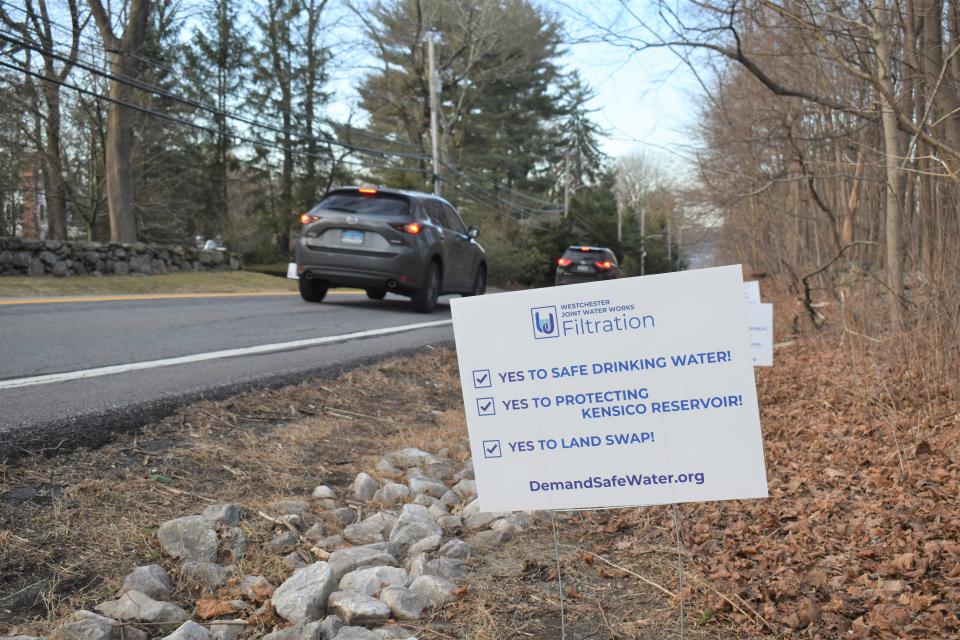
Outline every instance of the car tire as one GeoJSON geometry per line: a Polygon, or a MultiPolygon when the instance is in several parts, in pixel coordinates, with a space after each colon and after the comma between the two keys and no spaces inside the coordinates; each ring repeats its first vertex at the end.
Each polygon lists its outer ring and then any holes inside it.
{"type": "Polygon", "coordinates": [[[383,288],[367,288],[366,293],[367,297],[371,300],[383,300],[387,294],[387,290],[383,288]]]}
{"type": "Polygon", "coordinates": [[[313,280],[308,280],[301,277],[298,282],[300,294],[303,300],[313,303],[319,303],[323,301],[329,288],[323,283],[313,280]]]}
{"type": "Polygon", "coordinates": [[[477,270],[473,283],[473,287],[469,293],[461,294],[465,297],[469,297],[482,295],[485,293],[487,280],[486,268],[484,265],[480,265],[477,270]]]}
{"type": "Polygon", "coordinates": [[[428,267],[424,282],[423,287],[412,294],[412,301],[414,310],[419,313],[432,313],[436,307],[437,299],[439,296],[441,278],[439,266],[434,262],[428,267]]]}

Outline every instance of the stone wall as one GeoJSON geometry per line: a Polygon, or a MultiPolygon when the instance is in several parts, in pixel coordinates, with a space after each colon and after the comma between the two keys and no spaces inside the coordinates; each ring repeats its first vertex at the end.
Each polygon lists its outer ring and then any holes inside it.
{"type": "Polygon", "coordinates": [[[18,238],[0,237],[0,275],[51,275],[58,276],[81,275],[151,275],[179,271],[237,270],[243,268],[240,254],[210,250],[201,250],[191,246],[174,245],[101,243],[93,242],[66,242],[50,240],[26,240],[18,238]]]}

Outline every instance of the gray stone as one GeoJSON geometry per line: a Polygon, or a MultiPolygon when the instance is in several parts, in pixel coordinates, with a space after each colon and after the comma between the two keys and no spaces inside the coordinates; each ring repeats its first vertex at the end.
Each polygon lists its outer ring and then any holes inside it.
{"type": "Polygon", "coordinates": [[[56,264],[58,260],[57,255],[49,251],[44,251],[39,253],[37,257],[47,266],[52,266],[56,264]]]}
{"type": "Polygon", "coordinates": [[[79,610],[50,633],[49,640],[147,640],[146,633],[128,625],[123,625],[114,620],[86,610],[79,610]]]}
{"type": "Polygon", "coordinates": [[[336,495],[332,489],[329,486],[323,485],[315,487],[312,493],[312,497],[316,499],[336,499],[336,495]]]}
{"type": "Polygon", "coordinates": [[[406,504],[403,509],[390,535],[389,541],[407,547],[428,537],[442,534],[442,530],[435,522],[428,509],[420,505],[412,504],[406,504]]]}
{"type": "Polygon", "coordinates": [[[304,531],[306,528],[304,521],[304,517],[298,514],[288,514],[277,517],[276,520],[277,524],[284,526],[289,530],[304,531]]]}
{"type": "Polygon", "coordinates": [[[450,461],[439,461],[426,463],[422,467],[425,474],[436,481],[444,482],[451,479],[457,471],[450,461]]]}
{"type": "Polygon", "coordinates": [[[408,565],[409,579],[411,582],[425,573],[425,570],[428,559],[427,554],[421,553],[415,556],[411,556],[408,565]]]}
{"type": "Polygon", "coordinates": [[[162,640],[211,640],[211,634],[206,628],[192,621],[187,621],[171,634],[166,636],[162,640]]]}
{"type": "Polygon", "coordinates": [[[282,628],[276,628],[271,632],[263,636],[263,640],[298,640],[303,632],[305,627],[304,623],[282,628]]]}
{"type": "Polygon", "coordinates": [[[50,270],[51,274],[58,277],[62,277],[66,276],[70,274],[70,269],[66,261],[57,261],[50,270]]]}
{"type": "Polygon", "coordinates": [[[380,566],[355,570],[343,576],[339,583],[339,590],[355,592],[374,597],[379,593],[384,586],[405,586],[409,580],[408,572],[404,569],[394,567],[380,566]]]}
{"type": "Polygon", "coordinates": [[[431,515],[435,520],[446,515],[449,515],[449,511],[447,507],[442,503],[438,501],[428,507],[429,511],[431,515]]]}
{"type": "Polygon", "coordinates": [[[382,459],[376,464],[375,469],[381,476],[396,478],[402,475],[403,471],[399,468],[392,465],[384,458],[380,458],[382,459]]]}
{"type": "Polygon", "coordinates": [[[326,536],[313,542],[319,549],[330,550],[339,547],[345,544],[345,539],[340,535],[334,535],[330,536],[326,536]]]}
{"type": "Polygon", "coordinates": [[[180,569],[180,582],[191,590],[215,590],[227,582],[234,574],[234,566],[225,567],[216,563],[204,562],[199,563],[185,562],[180,569]]]}
{"type": "Polygon", "coordinates": [[[452,532],[459,531],[463,526],[462,519],[458,516],[452,515],[437,517],[437,524],[446,532],[452,532]]]}
{"type": "Polygon", "coordinates": [[[416,448],[406,448],[401,450],[395,451],[387,454],[381,459],[389,465],[403,469],[417,466],[423,463],[434,460],[434,455],[416,448]]]}
{"type": "Polygon", "coordinates": [[[462,516],[464,524],[468,529],[477,529],[485,527],[495,521],[511,514],[504,512],[480,512],[479,500],[474,500],[465,506],[462,512],[462,516]]]}
{"type": "Polygon", "coordinates": [[[241,511],[238,506],[228,503],[221,503],[208,506],[203,511],[201,515],[215,526],[235,527],[239,524],[241,517],[241,511]]]}
{"type": "Polygon", "coordinates": [[[428,606],[428,601],[422,593],[412,591],[402,586],[387,586],[380,592],[380,600],[388,606],[394,618],[401,621],[407,621],[416,620],[420,618],[424,609],[428,606]]]}
{"type": "Polygon", "coordinates": [[[114,275],[129,275],[130,271],[129,263],[119,260],[114,263],[113,269],[114,275]]]}
{"type": "Polygon", "coordinates": [[[439,576],[452,581],[462,581],[470,573],[470,568],[460,559],[448,557],[440,557],[426,563],[425,570],[425,574],[430,575],[439,576]]]}
{"type": "Polygon", "coordinates": [[[363,627],[350,626],[346,626],[341,628],[336,637],[335,640],[380,640],[379,636],[373,632],[363,627]]]}
{"type": "Polygon", "coordinates": [[[172,584],[169,576],[165,570],[158,565],[148,565],[135,568],[124,580],[121,589],[121,594],[128,591],[138,591],[158,600],[165,600],[170,596],[172,589],[172,584]]]}
{"type": "Polygon", "coordinates": [[[272,551],[276,553],[287,553],[294,549],[298,542],[297,538],[289,531],[283,531],[274,536],[269,543],[269,546],[272,551]]]}
{"type": "MultiPolygon", "coordinates": [[[[0,640],[49,640],[46,636],[13,635],[11,636],[0,636],[0,640]]],[[[2,262],[2,253],[0,253],[0,262],[2,262]]]]}
{"type": "Polygon", "coordinates": [[[468,501],[474,499],[477,495],[477,489],[475,480],[469,479],[462,479],[453,486],[452,491],[464,501],[468,501]]]}
{"type": "Polygon", "coordinates": [[[374,494],[373,498],[375,502],[384,506],[391,506],[406,499],[410,494],[410,488],[403,484],[388,482],[374,494]]]}
{"type": "Polygon", "coordinates": [[[441,556],[465,560],[469,558],[471,554],[471,546],[462,540],[456,538],[450,540],[439,549],[438,554],[441,556]]]}
{"type": "Polygon", "coordinates": [[[416,495],[412,503],[429,508],[438,503],[440,501],[436,498],[424,493],[423,494],[416,495]]]}
{"type": "Polygon", "coordinates": [[[245,623],[236,621],[219,620],[210,621],[209,631],[213,640],[236,640],[245,630],[245,623]]]}
{"type": "Polygon", "coordinates": [[[438,499],[446,493],[448,489],[444,483],[428,478],[421,478],[417,477],[409,480],[408,484],[413,495],[426,494],[438,499]]]}
{"type": "Polygon", "coordinates": [[[309,622],[322,618],[326,611],[326,604],[330,594],[333,590],[337,580],[327,562],[317,562],[297,570],[274,591],[271,601],[276,612],[285,619],[294,623],[309,622]]]}
{"type": "Polygon", "coordinates": [[[279,515],[284,515],[295,514],[303,517],[307,512],[307,505],[305,501],[301,500],[284,499],[274,501],[270,505],[270,509],[279,515]]]}
{"type": "Polygon", "coordinates": [[[351,489],[353,495],[355,499],[363,501],[371,500],[379,488],[378,483],[369,475],[364,472],[360,472],[356,477],[351,489]]]}
{"type": "Polygon", "coordinates": [[[217,534],[208,520],[202,516],[189,516],[168,521],[161,525],[157,535],[162,549],[167,555],[187,561],[194,562],[215,562],[217,558],[218,545],[217,534]]]}
{"type": "Polygon", "coordinates": [[[333,552],[328,560],[331,571],[338,581],[346,574],[359,568],[384,565],[389,566],[399,566],[395,556],[389,552],[386,544],[373,544],[344,549],[333,552]]]}
{"type": "Polygon", "coordinates": [[[275,589],[273,585],[268,580],[262,576],[254,575],[243,576],[240,585],[241,589],[245,597],[252,601],[260,602],[270,598],[275,589]]]}
{"type": "Polygon", "coordinates": [[[303,639],[306,640],[334,640],[343,626],[343,622],[337,615],[328,615],[322,622],[318,623],[318,630],[320,634],[319,638],[313,637],[303,639]]]}
{"type": "Polygon", "coordinates": [[[384,532],[385,527],[382,521],[371,521],[368,519],[362,522],[349,525],[345,527],[342,534],[345,539],[355,544],[366,544],[385,541],[384,532]]]}
{"type": "Polygon", "coordinates": [[[28,275],[35,276],[44,275],[46,272],[46,268],[41,260],[37,258],[33,258],[30,263],[28,270],[28,275]]]}
{"type": "Polygon", "coordinates": [[[442,541],[442,536],[438,534],[434,535],[428,536],[415,543],[409,547],[408,553],[411,557],[421,553],[431,552],[436,550],[439,548],[442,541]]]}
{"type": "Polygon", "coordinates": [[[374,633],[379,640],[417,640],[416,636],[410,635],[410,630],[398,625],[387,624],[373,629],[374,633]]]}
{"type": "Polygon", "coordinates": [[[26,268],[30,266],[32,257],[31,253],[27,252],[16,252],[13,257],[12,264],[16,267],[22,268],[26,268]]]}
{"type": "Polygon", "coordinates": [[[223,534],[223,540],[225,544],[225,551],[229,552],[234,563],[240,561],[245,555],[247,547],[247,539],[243,530],[238,527],[229,527],[223,534]]]}
{"type": "Polygon", "coordinates": [[[303,536],[307,541],[314,543],[325,538],[326,536],[326,529],[322,523],[316,523],[305,532],[303,536]]]}
{"type": "Polygon", "coordinates": [[[411,583],[409,589],[423,596],[430,607],[437,607],[455,600],[453,593],[456,587],[453,583],[446,579],[439,576],[427,575],[422,575],[411,583]]]}
{"type": "Polygon", "coordinates": [[[501,546],[510,539],[510,534],[502,531],[487,530],[479,532],[473,536],[472,541],[473,547],[481,549],[495,549],[501,546]]]}
{"type": "Polygon", "coordinates": [[[441,503],[448,507],[451,507],[459,505],[463,503],[461,499],[457,494],[452,491],[447,491],[440,499],[441,503]]]}
{"type": "Polygon", "coordinates": [[[171,603],[158,601],[139,591],[132,590],[126,592],[116,600],[104,602],[94,608],[107,617],[122,621],[132,621],[156,623],[181,623],[191,616],[183,609],[171,603]]]}
{"type": "Polygon", "coordinates": [[[349,525],[355,522],[357,518],[357,512],[353,509],[349,507],[342,507],[333,510],[331,513],[336,520],[343,526],[349,525]]]}
{"type": "Polygon", "coordinates": [[[501,532],[508,534],[519,532],[530,526],[531,522],[530,516],[522,512],[518,512],[494,521],[490,526],[492,530],[501,532]]]}
{"type": "Polygon", "coordinates": [[[283,560],[284,564],[288,569],[293,570],[299,569],[307,565],[306,563],[298,553],[292,552],[284,557],[283,560]]]}
{"type": "Polygon", "coordinates": [[[391,611],[388,605],[368,595],[346,591],[336,591],[329,597],[328,609],[343,620],[346,625],[370,625],[381,624],[389,618],[391,611]]]}

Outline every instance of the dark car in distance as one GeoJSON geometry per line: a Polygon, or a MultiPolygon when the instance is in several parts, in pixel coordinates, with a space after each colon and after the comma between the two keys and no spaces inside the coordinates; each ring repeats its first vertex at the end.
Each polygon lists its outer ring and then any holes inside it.
{"type": "Polygon", "coordinates": [[[315,207],[301,216],[302,227],[296,250],[297,270],[301,297],[308,302],[322,302],[329,288],[354,287],[365,289],[369,299],[380,300],[389,292],[410,296],[416,311],[427,314],[434,310],[438,296],[446,294],[479,295],[485,292],[487,277],[486,251],[475,241],[480,229],[465,226],[455,208],[445,199],[426,193],[362,186],[332,189],[315,207]]]}
{"type": "Polygon", "coordinates": [[[555,280],[555,285],[562,285],[618,278],[622,274],[614,252],[608,248],[588,246],[569,246],[557,261],[555,280]]]}

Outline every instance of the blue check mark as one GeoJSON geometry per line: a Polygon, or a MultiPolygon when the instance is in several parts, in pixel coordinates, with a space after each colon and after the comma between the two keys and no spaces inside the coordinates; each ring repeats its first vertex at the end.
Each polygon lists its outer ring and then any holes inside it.
{"type": "Polygon", "coordinates": [[[492,376],[489,369],[484,370],[474,370],[472,374],[473,376],[474,387],[479,389],[492,387],[492,376]]]}
{"type": "Polygon", "coordinates": [[[502,458],[502,452],[501,445],[499,440],[485,440],[482,442],[484,457],[487,458],[502,458]]]}
{"type": "Polygon", "coordinates": [[[491,397],[486,397],[484,398],[477,398],[477,404],[478,414],[481,416],[490,416],[495,415],[495,400],[491,397]]]}

